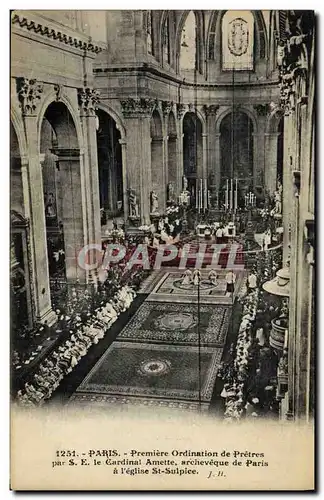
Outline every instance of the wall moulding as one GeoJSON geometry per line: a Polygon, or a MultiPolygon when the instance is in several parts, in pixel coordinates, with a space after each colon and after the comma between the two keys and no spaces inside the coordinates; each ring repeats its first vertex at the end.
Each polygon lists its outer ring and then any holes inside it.
{"type": "Polygon", "coordinates": [[[12,25],[19,27],[29,32],[34,33],[52,40],[57,41],[75,48],[92,53],[97,54],[101,52],[103,48],[90,42],[88,37],[64,26],[65,33],[61,31],[61,28],[55,27],[53,23],[42,18],[34,13],[13,11],[11,19],[12,25]]]}

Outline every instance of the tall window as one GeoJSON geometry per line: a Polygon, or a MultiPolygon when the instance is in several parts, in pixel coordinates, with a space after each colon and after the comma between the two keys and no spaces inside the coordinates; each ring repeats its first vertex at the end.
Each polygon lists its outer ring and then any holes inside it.
{"type": "Polygon", "coordinates": [[[152,11],[148,10],[150,11],[147,11],[147,49],[148,53],[153,55],[153,41],[152,22],[152,11]]]}
{"type": "Polygon", "coordinates": [[[169,20],[169,16],[166,17],[163,27],[162,36],[162,46],[163,58],[163,62],[168,62],[166,63],[170,64],[170,37],[169,20]]]}
{"type": "Polygon", "coordinates": [[[181,35],[180,56],[180,70],[192,70],[196,69],[197,65],[197,59],[196,55],[197,49],[197,37],[196,18],[194,13],[190,11],[185,22],[181,35]]]}
{"type": "Polygon", "coordinates": [[[254,27],[254,17],[251,11],[227,11],[224,15],[222,21],[222,44],[223,70],[253,70],[254,27]]]}

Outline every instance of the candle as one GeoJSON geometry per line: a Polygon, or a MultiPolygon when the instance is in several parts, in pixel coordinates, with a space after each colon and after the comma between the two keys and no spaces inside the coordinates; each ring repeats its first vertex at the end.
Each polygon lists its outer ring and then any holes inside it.
{"type": "Polygon", "coordinates": [[[288,349],[288,329],[286,329],[285,332],[284,345],[284,349],[288,349]]]}
{"type": "Polygon", "coordinates": [[[208,205],[208,201],[207,198],[208,194],[207,193],[207,179],[204,179],[204,209],[207,209],[208,205]]]}
{"type": "Polygon", "coordinates": [[[228,206],[228,178],[226,181],[226,185],[225,200],[225,207],[227,210],[228,206]]]}
{"type": "Polygon", "coordinates": [[[233,179],[231,179],[230,197],[230,211],[232,211],[233,207],[233,179]]]}
{"type": "Polygon", "coordinates": [[[199,186],[198,188],[199,184],[199,180],[200,179],[196,178],[196,209],[199,209],[199,186]]]}
{"type": "Polygon", "coordinates": [[[235,191],[235,195],[234,206],[234,210],[236,211],[238,207],[238,181],[236,177],[235,184],[236,182],[235,191]]]}

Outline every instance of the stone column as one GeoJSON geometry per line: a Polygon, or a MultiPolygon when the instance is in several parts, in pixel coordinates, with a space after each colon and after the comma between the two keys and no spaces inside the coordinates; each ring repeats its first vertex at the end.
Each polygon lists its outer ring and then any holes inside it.
{"type": "Polygon", "coordinates": [[[215,117],[218,111],[219,107],[218,105],[204,105],[203,108],[206,117],[207,125],[207,146],[206,144],[207,152],[207,172],[206,176],[211,179],[212,179],[215,184],[217,175],[216,170],[220,171],[220,165],[219,158],[216,164],[216,147],[218,146],[219,151],[219,138],[220,134],[216,134],[215,127],[215,117]]]}
{"type": "Polygon", "coordinates": [[[204,133],[203,135],[202,133],[202,139],[203,157],[202,174],[202,178],[207,179],[208,177],[208,166],[207,168],[208,162],[208,146],[207,148],[208,142],[208,134],[204,133]]]}
{"type": "Polygon", "coordinates": [[[125,225],[127,221],[129,213],[128,212],[128,208],[127,187],[127,173],[126,169],[127,163],[126,155],[127,151],[127,144],[125,140],[123,139],[119,139],[119,142],[121,146],[122,169],[123,189],[123,198],[124,218],[125,225]]]}
{"type": "Polygon", "coordinates": [[[127,192],[130,188],[134,190],[139,201],[139,212],[141,224],[150,224],[150,202],[151,180],[151,151],[150,128],[150,120],[153,111],[156,104],[155,100],[145,98],[131,99],[122,100],[121,104],[126,126],[127,134],[127,153],[126,176],[127,182],[123,189],[127,192]]]}
{"type": "Polygon", "coordinates": [[[220,190],[221,174],[221,160],[220,141],[221,135],[222,134],[218,133],[214,135],[215,139],[215,143],[214,141],[215,147],[214,151],[215,165],[215,174],[216,184],[218,191],[220,190]]]}
{"type": "Polygon", "coordinates": [[[178,134],[177,143],[177,160],[178,158],[177,165],[177,191],[179,194],[182,190],[182,181],[184,173],[183,154],[183,141],[184,135],[182,132],[179,136],[178,134]]]}
{"type": "Polygon", "coordinates": [[[262,186],[264,182],[264,159],[265,161],[264,154],[264,135],[262,134],[253,133],[253,179],[254,186],[262,186]]]}
{"type": "MultiPolygon", "coordinates": [[[[89,243],[86,233],[86,227],[85,223],[86,215],[86,204],[84,200],[84,178],[82,183],[80,159],[80,149],[75,149],[55,148],[53,151],[57,158],[61,184],[64,188],[61,193],[62,197],[61,203],[62,203],[63,214],[62,221],[63,225],[66,275],[68,281],[74,282],[78,280],[82,282],[86,281],[87,272],[78,264],[78,255],[85,245],[89,243]]],[[[98,252],[88,252],[86,264],[93,264],[92,258],[98,252]]]]}
{"type": "Polygon", "coordinates": [[[265,187],[269,192],[272,195],[275,191],[277,187],[277,165],[278,159],[277,155],[278,149],[278,143],[279,133],[264,133],[265,151],[265,171],[264,173],[265,177],[264,181],[265,183],[265,187]]]}
{"type": "MultiPolygon", "coordinates": [[[[78,90],[78,97],[81,120],[83,132],[84,146],[84,150],[83,161],[77,165],[76,162],[80,160],[80,152],[72,154],[71,166],[80,171],[82,167],[80,179],[78,179],[84,190],[83,195],[85,199],[85,207],[86,225],[82,223],[82,230],[86,244],[101,244],[100,200],[98,160],[97,147],[96,124],[96,115],[95,111],[99,100],[99,91],[89,88],[84,88],[78,90]]],[[[96,264],[99,254],[99,252],[89,252],[90,264],[96,264]]],[[[79,174],[75,173],[76,177],[79,174]]]]}
{"type": "Polygon", "coordinates": [[[25,128],[28,156],[28,168],[25,169],[27,161],[22,169],[22,180],[23,184],[26,215],[30,216],[30,238],[32,269],[32,285],[34,293],[34,300],[36,320],[50,326],[56,321],[56,316],[52,309],[51,304],[46,234],[42,171],[40,161],[39,152],[37,118],[37,110],[39,100],[43,91],[43,86],[38,84],[36,80],[31,80],[24,78],[20,78],[17,82],[18,95],[21,106],[25,128]]]}

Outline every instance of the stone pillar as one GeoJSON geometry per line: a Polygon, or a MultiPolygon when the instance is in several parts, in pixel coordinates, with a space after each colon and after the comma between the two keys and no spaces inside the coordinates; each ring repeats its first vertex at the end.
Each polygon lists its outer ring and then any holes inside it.
{"type": "MultiPolygon", "coordinates": [[[[84,143],[84,150],[83,161],[77,163],[80,159],[80,152],[72,152],[71,167],[81,173],[80,180],[77,172],[75,172],[76,180],[82,185],[85,202],[84,210],[86,219],[86,224],[82,224],[82,231],[80,227],[80,234],[83,233],[84,240],[86,244],[101,244],[100,198],[98,161],[96,127],[96,115],[95,111],[99,100],[99,91],[89,88],[84,88],[78,90],[78,96],[84,143]],[[83,170],[80,172],[80,166],[83,170]]],[[[90,264],[97,264],[99,253],[95,251],[89,253],[90,264]]],[[[77,213],[77,218],[81,215],[77,213]]]]}
{"type": "Polygon", "coordinates": [[[131,99],[122,100],[121,104],[126,126],[127,134],[127,153],[126,176],[127,182],[124,190],[134,189],[136,195],[139,202],[139,212],[141,224],[150,224],[150,202],[151,180],[151,151],[150,128],[150,119],[156,103],[154,100],[145,98],[131,99]]]}
{"type": "Polygon", "coordinates": [[[208,162],[207,164],[208,160],[208,134],[204,133],[202,135],[202,139],[203,157],[202,174],[202,178],[207,179],[208,177],[208,166],[207,168],[208,162]]]}
{"type": "MultiPolygon", "coordinates": [[[[86,217],[86,205],[84,191],[84,179],[81,179],[80,150],[76,149],[55,148],[53,151],[57,158],[61,184],[64,188],[61,193],[62,197],[61,201],[63,210],[63,215],[62,220],[64,237],[66,276],[68,281],[74,282],[77,280],[84,282],[86,281],[87,272],[78,263],[78,254],[89,241],[86,236],[86,227],[85,223],[86,217]]],[[[91,264],[94,262],[89,259],[98,252],[88,252],[86,263],[91,264]]]]}
{"type": "Polygon", "coordinates": [[[124,220],[125,224],[127,222],[129,213],[128,212],[128,208],[127,187],[127,173],[126,169],[127,163],[126,155],[127,151],[127,144],[125,140],[123,139],[119,139],[119,142],[121,146],[122,169],[123,187],[123,198],[124,216],[124,220]]]}
{"type": "Polygon", "coordinates": [[[177,192],[179,193],[181,192],[183,187],[182,184],[183,177],[184,173],[183,152],[183,142],[184,134],[182,133],[178,135],[177,144],[177,159],[178,157],[177,166],[177,192]]]}
{"type": "Polygon", "coordinates": [[[32,285],[34,293],[34,300],[36,320],[50,326],[56,321],[56,316],[52,309],[51,304],[46,234],[45,214],[42,175],[39,153],[37,115],[37,109],[39,100],[44,88],[35,81],[22,78],[17,80],[18,96],[21,104],[26,136],[28,156],[28,168],[26,169],[27,160],[22,169],[22,180],[23,184],[26,215],[30,216],[30,238],[32,269],[32,285]]]}
{"type": "Polygon", "coordinates": [[[215,144],[214,148],[215,168],[215,174],[216,184],[218,191],[220,190],[221,174],[221,162],[220,141],[221,135],[222,134],[219,133],[215,134],[215,139],[214,144],[215,144]]]}
{"type": "Polygon", "coordinates": [[[164,163],[163,159],[164,157],[164,137],[153,137],[151,140],[151,181],[152,189],[157,193],[159,204],[159,212],[164,214],[165,206],[165,199],[166,197],[164,163]]]}
{"type": "Polygon", "coordinates": [[[265,161],[264,154],[264,135],[262,134],[253,133],[253,179],[254,186],[262,186],[264,183],[264,166],[265,168],[264,161],[265,161]]]}
{"type": "Polygon", "coordinates": [[[290,254],[291,220],[292,205],[294,201],[294,196],[292,186],[293,155],[292,150],[292,131],[293,123],[292,116],[284,116],[284,135],[285,139],[284,143],[283,166],[283,190],[282,203],[283,225],[284,230],[283,237],[283,264],[285,265],[290,254]]]}
{"type": "MultiPolygon", "coordinates": [[[[203,108],[206,117],[207,125],[207,146],[206,144],[207,152],[207,176],[209,179],[213,179],[213,184],[216,185],[216,180],[219,176],[219,174],[217,178],[216,170],[220,171],[220,163],[219,158],[216,163],[216,146],[219,152],[219,138],[220,134],[216,134],[215,129],[215,117],[218,111],[219,107],[218,105],[204,105],[203,108]]],[[[219,186],[219,179],[217,184],[219,186]]]]}
{"type": "Polygon", "coordinates": [[[271,195],[276,191],[277,185],[277,167],[278,159],[277,155],[278,151],[278,143],[279,133],[264,133],[265,149],[265,180],[264,178],[265,185],[265,189],[267,189],[271,195]]]}

